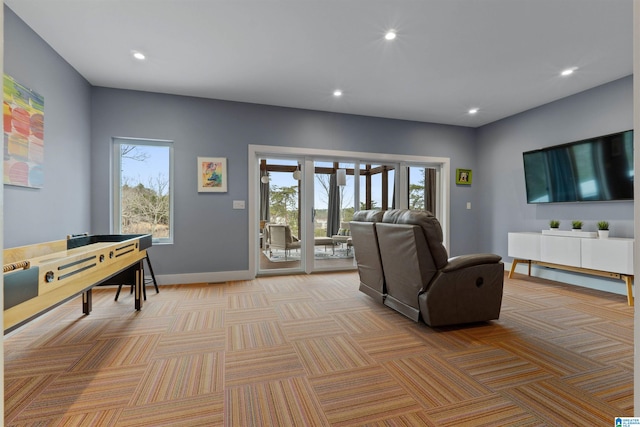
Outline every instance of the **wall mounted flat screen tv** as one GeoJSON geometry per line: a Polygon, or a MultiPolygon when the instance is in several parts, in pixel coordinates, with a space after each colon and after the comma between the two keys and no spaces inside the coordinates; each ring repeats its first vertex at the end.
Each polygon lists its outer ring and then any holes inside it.
{"type": "Polygon", "coordinates": [[[626,131],[523,153],[527,203],[544,203],[600,201],[633,200],[633,182],[634,178],[633,157],[633,130],[626,131]]]}

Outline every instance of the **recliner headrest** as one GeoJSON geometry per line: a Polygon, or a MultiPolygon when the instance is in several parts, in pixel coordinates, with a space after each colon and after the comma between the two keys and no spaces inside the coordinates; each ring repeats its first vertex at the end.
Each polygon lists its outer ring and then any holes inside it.
{"type": "Polygon", "coordinates": [[[445,266],[448,261],[448,255],[446,249],[443,245],[443,235],[441,226],[438,220],[431,212],[420,210],[398,209],[393,209],[384,212],[382,222],[386,223],[416,225],[421,227],[435,262],[437,268],[439,269],[445,266]]]}
{"type": "Polygon", "coordinates": [[[362,210],[355,212],[352,221],[363,222],[381,222],[383,218],[383,212],[379,210],[362,210]]]}

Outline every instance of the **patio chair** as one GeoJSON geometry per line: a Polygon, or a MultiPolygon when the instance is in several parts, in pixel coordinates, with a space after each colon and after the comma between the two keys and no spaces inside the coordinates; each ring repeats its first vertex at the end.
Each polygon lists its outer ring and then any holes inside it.
{"type": "Polygon", "coordinates": [[[299,239],[291,234],[291,230],[289,225],[273,224],[268,224],[268,242],[270,253],[274,249],[284,250],[286,261],[289,251],[292,249],[298,249],[301,247],[301,243],[299,239]]]}

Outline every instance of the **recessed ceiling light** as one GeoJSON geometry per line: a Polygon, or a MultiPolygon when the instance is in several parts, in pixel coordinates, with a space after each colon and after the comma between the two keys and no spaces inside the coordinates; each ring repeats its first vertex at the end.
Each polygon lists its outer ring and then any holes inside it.
{"type": "Polygon", "coordinates": [[[577,69],[577,67],[573,67],[571,68],[570,68],[563,70],[560,74],[565,77],[570,75],[574,73],[577,69]]]}
{"type": "Polygon", "coordinates": [[[337,89],[335,91],[334,89],[333,95],[334,97],[338,97],[342,96],[343,92],[341,91],[343,90],[337,89]]]}
{"type": "Polygon", "coordinates": [[[385,35],[385,39],[388,40],[394,40],[396,37],[396,32],[393,30],[389,30],[385,35]]]}
{"type": "Polygon", "coordinates": [[[479,109],[477,108],[472,108],[468,110],[468,113],[472,115],[476,114],[477,112],[478,114],[479,109]]]}
{"type": "Polygon", "coordinates": [[[139,60],[143,60],[147,57],[141,52],[137,51],[132,51],[132,53],[133,57],[139,60]]]}

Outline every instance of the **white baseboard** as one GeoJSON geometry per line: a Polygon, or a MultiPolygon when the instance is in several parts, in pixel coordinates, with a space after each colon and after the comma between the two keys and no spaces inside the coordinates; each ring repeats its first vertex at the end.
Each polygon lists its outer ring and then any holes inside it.
{"type": "Polygon", "coordinates": [[[159,285],[187,284],[198,283],[217,283],[229,281],[246,280],[250,280],[254,278],[247,269],[246,271],[211,272],[178,274],[156,275],[156,279],[159,285]]]}
{"type": "MultiPolygon", "coordinates": [[[[531,276],[569,284],[613,293],[627,296],[626,284],[621,280],[602,278],[595,276],[590,276],[585,274],[573,273],[562,270],[549,268],[540,267],[533,265],[531,271],[531,276]]],[[[516,267],[515,274],[528,275],[528,265],[525,263],[519,263],[516,267]]],[[[505,270],[510,271],[512,263],[504,262],[505,270]]]]}
{"type": "MultiPolygon", "coordinates": [[[[626,286],[621,280],[601,278],[582,274],[572,273],[561,270],[532,266],[532,276],[588,288],[610,292],[626,296],[626,286]]],[[[160,275],[156,275],[156,279],[159,285],[185,284],[198,283],[217,283],[229,281],[246,280],[251,280],[255,278],[247,271],[210,272],[160,275]]],[[[520,274],[527,275],[528,271],[528,266],[521,262],[516,268],[515,273],[520,274]]],[[[510,272],[511,263],[504,262],[505,270],[510,272]]]]}

